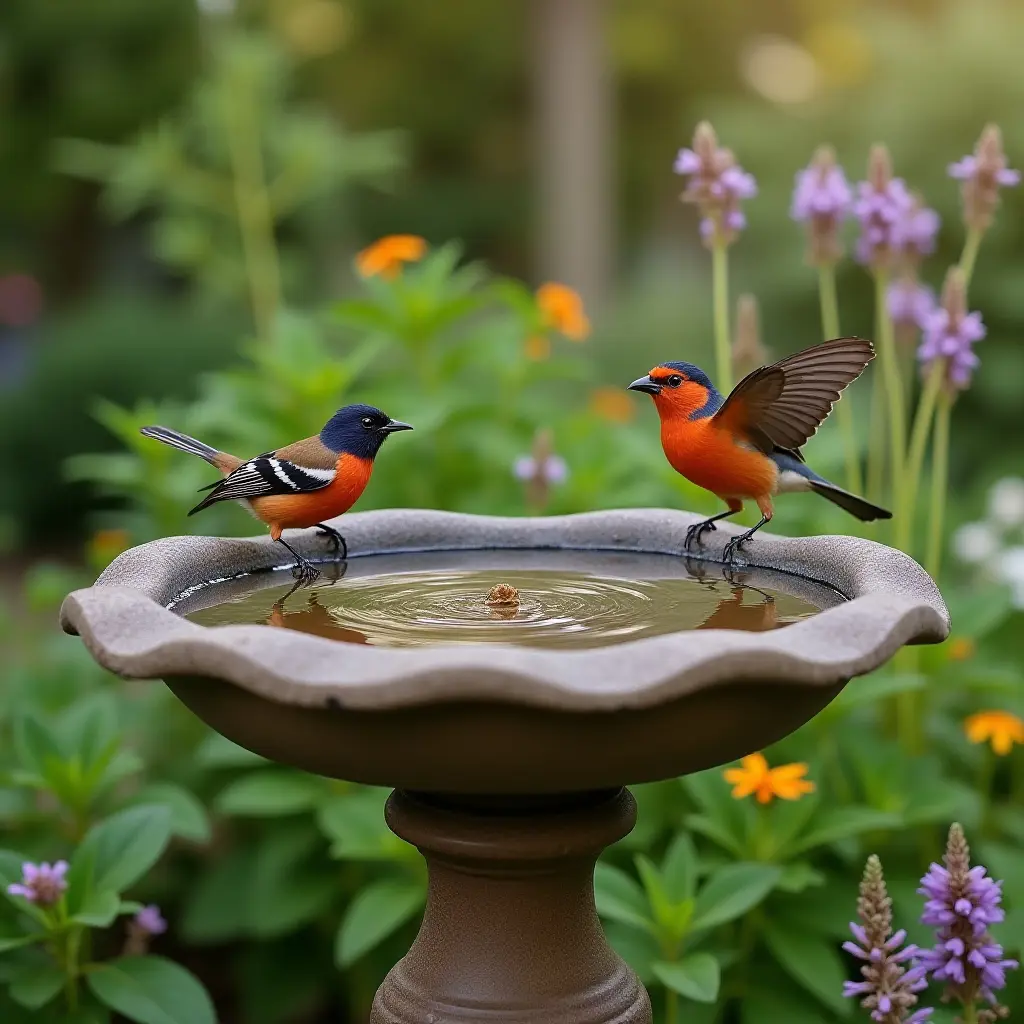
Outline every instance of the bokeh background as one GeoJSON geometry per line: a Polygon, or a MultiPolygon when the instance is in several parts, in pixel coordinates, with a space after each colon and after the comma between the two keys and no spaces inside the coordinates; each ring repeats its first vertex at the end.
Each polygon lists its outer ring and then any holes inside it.
{"type": "MultiPolygon", "coordinates": [[[[659,361],[682,358],[713,366],[709,260],[671,164],[704,118],[760,185],[730,259],[732,297],[756,296],[763,344],[776,357],[821,340],[816,281],[788,207],[795,173],[827,141],[853,182],[863,177],[871,144],[887,143],[897,171],[943,218],[937,249],[921,273],[936,289],[964,243],[958,186],[946,173],[990,121],[1001,125],[1011,167],[1024,165],[1024,8],[1014,0],[439,0],[85,0],[75,5],[7,0],[0,7],[0,468],[0,729],[28,711],[55,721],[79,700],[110,700],[119,736],[142,756],[144,782],[186,790],[207,824],[147,884],[178,921],[164,947],[203,976],[225,1022],[360,1020],[376,982],[408,941],[408,927],[368,960],[331,964],[332,929],[372,871],[354,857],[340,882],[323,835],[344,846],[309,793],[275,812],[223,798],[224,782],[262,767],[222,749],[161,695],[121,687],[89,665],[75,642],[54,635],[54,609],[65,591],[88,582],[122,547],[174,532],[252,533],[252,522],[236,507],[184,518],[207,468],[137,438],[138,425],[160,419],[247,455],[314,431],[345,400],[372,401],[420,429],[390,446],[359,508],[404,505],[511,514],[648,504],[717,510],[663,464],[651,404],[620,389],[659,361]],[[358,278],[353,256],[387,234],[422,235],[430,254],[395,286],[358,278]],[[580,293],[593,329],[583,341],[568,339],[539,320],[532,289],[551,280],[580,293]],[[512,471],[542,432],[569,472],[538,494],[512,471]],[[270,911],[253,921],[239,903],[262,879],[270,911]],[[296,896],[280,879],[305,872],[314,881],[296,896]]],[[[912,872],[953,816],[982,825],[1005,865],[1024,840],[1022,751],[985,777],[985,753],[962,737],[962,715],[991,706],[1020,711],[1024,576],[1021,413],[1024,382],[1024,189],[1009,190],[981,252],[970,292],[988,327],[974,381],[955,406],[943,586],[963,623],[955,659],[942,652],[911,675],[945,680],[944,698],[925,707],[911,743],[887,732],[887,708],[861,703],[835,722],[861,751],[892,742],[908,779],[915,763],[956,797],[918,827],[919,844],[894,826],[886,835],[912,872]],[[1010,825],[982,811],[997,793],[1010,825]],[[956,527],[984,524],[957,543],[956,527]]],[[[742,985],[718,1006],[721,1021],[832,1020],[844,1012],[796,983],[743,1010],[742,985]]],[[[0,781],[0,830],[33,851],[48,844],[33,799],[0,781]]],[[[848,259],[838,266],[842,330],[872,336],[871,280],[848,259]]],[[[841,511],[798,498],[779,502],[781,532],[851,531],[841,511]]],[[[638,847],[655,849],[682,820],[684,795],[654,797],[638,847]]],[[[808,447],[809,459],[826,474],[841,474],[841,443],[831,422],[808,447]]],[[[852,767],[852,794],[891,813],[910,791],[865,784],[852,767]]],[[[852,907],[860,846],[825,855],[852,907]]],[[[849,397],[865,425],[870,387],[863,383],[849,397]]],[[[823,749],[816,733],[791,751],[811,760],[823,749]]]]}

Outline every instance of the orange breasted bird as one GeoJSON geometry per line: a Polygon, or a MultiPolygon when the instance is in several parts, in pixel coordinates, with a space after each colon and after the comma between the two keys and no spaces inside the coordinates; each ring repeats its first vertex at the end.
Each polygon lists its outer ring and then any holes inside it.
{"type": "Polygon", "coordinates": [[[343,536],[323,521],[343,514],[358,500],[370,478],[376,456],[390,433],[413,429],[409,424],[394,420],[377,408],[366,405],[349,405],[337,411],[318,434],[245,461],[179,432],[160,426],[141,427],[142,434],[185,452],[199,456],[223,473],[225,478],[203,489],[211,492],[189,512],[190,516],[220,501],[238,500],[269,527],[272,539],[282,544],[297,560],[296,575],[310,581],[320,573],[282,538],[283,529],[318,526],[320,534],[330,539],[335,554],[348,554],[343,536]]]}
{"type": "Polygon", "coordinates": [[[856,379],[875,355],[871,341],[853,337],[830,340],[750,372],[725,399],[700,367],[682,361],[660,364],[627,387],[652,395],[661,421],[661,442],[667,459],[677,472],[727,503],[729,509],[689,528],[685,549],[715,528],[716,521],[740,512],[746,499],[757,502],[762,519],[751,529],[730,540],[725,549],[725,560],[732,562],[740,548],[773,517],[773,496],[792,491],[811,491],[826,498],[862,521],[891,518],[891,513],[821,477],[806,465],[800,449],[825,419],[847,385],[856,379]]]}

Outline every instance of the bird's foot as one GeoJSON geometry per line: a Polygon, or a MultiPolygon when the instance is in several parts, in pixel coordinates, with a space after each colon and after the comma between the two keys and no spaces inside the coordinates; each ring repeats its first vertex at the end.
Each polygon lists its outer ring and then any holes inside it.
{"type": "Polygon", "coordinates": [[[735,569],[739,560],[739,564],[745,564],[737,557],[743,547],[751,537],[752,533],[744,533],[731,539],[726,545],[723,554],[723,560],[729,567],[735,569]]]}
{"type": "Polygon", "coordinates": [[[710,519],[690,526],[687,530],[684,545],[684,550],[689,551],[694,543],[700,544],[702,536],[706,532],[713,532],[717,530],[715,523],[710,519]]]}
{"type": "Polygon", "coordinates": [[[328,539],[333,554],[343,560],[347,558],[347,544],[343,536],[334,528],[322,523],[317,524],[317,535],[328,539]]]}
{"type": "Polygon", "coordinates": [[[292,569],[292,576],[297,582],[297,586],[308,586],[313,584],[321,575],[320,570],[312,563],[305,559],[300,557],[299,561],[292,569]]]}

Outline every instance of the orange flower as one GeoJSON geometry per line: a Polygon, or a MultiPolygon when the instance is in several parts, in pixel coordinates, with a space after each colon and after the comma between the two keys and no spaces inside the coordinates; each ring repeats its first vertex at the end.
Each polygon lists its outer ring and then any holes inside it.
{"type": "Polygon", "coordinates": [[[962,661],[969,660],[976,652],[976,645],[973,639],[966,637],[954,637],[950,641],[947,647],[947,656],[950,661],[962,661]]]}
{"type": "Polygon", "coordinates": [[[590,397],[590,409],[599,416],[609,421],[617,423],[626,423],[632,419],[635,411],[635,405],[625,390],[611,387],[602,387],[594,390],[590,397]]]}
{"type": "Polygon", "coordinates": [[[968,717],[964,723],[965,733],[972,743],[990,742],[993,752],[1001,757],[1010,753],[1014,744],[1024,744],[1024,720],[1010,712],[998,710],[978,712],[968,717]]]}
{"type": "Polygon", "coordinates": [[[525,353],[528,359],[535,361],[542,361],[550,357],[551,347],[550,342],[547,337],[540,335],[531,335],[526,339],[525,346],[525,353]]]}
{"type": "Polygon", "coordinates": [[[365,278],[380,275],[389,279],[394,278],[400,271],[404,263],[420,261],[426,253],[427,243],[423,238],[413,235],[389,235],[378,240],[357,254],[355,261],[358,273],[365,278]]]}
{"type": "Polygon", "coordinates": [[[742,799],[755,793],[758,803],[767,804],[775,797],[787,800],[798,800],[803,795],[815,791],[815,784],[803,777],[808,772],[808,764],[796,763],[770,768],[762,753],[755,753],[742,758],[740,767],[727,769],[723,776],[733,787],[732,797],[742,799]]]}
{"type": "Polygon", "coordinates": [[[536,294],[537,301],[544,325],[557,330],[568,338],[575,341],[584,341],[590,332],[590,324],[583,307],[582,299],[578,293],[566,285],[551,282],[541,285],[536,294]]]}
{"type": "Polygon", "coordinates": [[[92,564],[104,567],[110,563],[114,558],[129,547],[131,543],[131,538],[127,530],[121,529],[102,529],[95,532],[90,539],[87,546],[87,553],[89,560],[92,564]]]}

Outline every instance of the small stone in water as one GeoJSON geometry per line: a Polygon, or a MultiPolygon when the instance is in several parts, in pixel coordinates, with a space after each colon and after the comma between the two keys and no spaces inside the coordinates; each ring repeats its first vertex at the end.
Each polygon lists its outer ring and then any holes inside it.
{"type": "Polygon", "coordinates": [[[518,606],[520,602],[519,591],[514,587],[507,584],[499,584],[491,588],[487,596],[486,603],[489,606],[518,606]]]}

